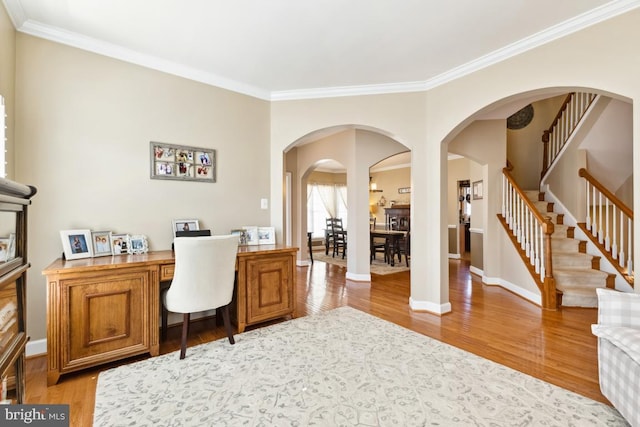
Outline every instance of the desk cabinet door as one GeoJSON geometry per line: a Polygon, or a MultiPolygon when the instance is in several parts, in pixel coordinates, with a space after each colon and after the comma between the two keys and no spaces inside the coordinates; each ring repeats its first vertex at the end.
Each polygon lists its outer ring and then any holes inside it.
{"type": "Polygon", "coordinates": [[[293,296],[293,261],[294,257],[286,255],[277,255],[268,257],[256,258],[247,260],[247,323],[249,324],[283,316],[292,313],[294,305],[293,296]]]}
{"type": "Polygon", "coordinates": [[[132,272],[69,279],[62,282],[62,296],[61,318],[61,327],[68,330],[61,333],[62,347],[62,371],[83,365],[89,366],[149,351],[149,290],[150,280],[148,271],[130,271],[132,272]]]}

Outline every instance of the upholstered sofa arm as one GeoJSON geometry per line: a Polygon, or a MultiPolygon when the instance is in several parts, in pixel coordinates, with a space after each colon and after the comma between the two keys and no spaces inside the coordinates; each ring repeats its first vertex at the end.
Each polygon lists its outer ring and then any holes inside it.
{"type": "Polygon", "coordinates": [[[593,334],[600,338],[606,339],[625,353],[637,363],[640,365],[640,329],[618,326],[596,325],[592,325],[592,330],[593,334]]]}
{"type": "Polygon", "coordinates": [[[622,326],[640,329],[640,294],[621,292],[608,289],[597,288],[598,302],[598,325],[617,326],[622,326]]]}

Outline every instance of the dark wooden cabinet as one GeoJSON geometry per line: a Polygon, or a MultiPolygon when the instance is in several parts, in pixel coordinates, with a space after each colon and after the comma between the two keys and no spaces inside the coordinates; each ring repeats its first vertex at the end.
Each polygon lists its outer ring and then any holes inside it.
{"type": "Polygon", "coordinates": [[[390,230],[410,231],[410,205],[395,205],[389,208],[385,208],[385,229],[390,230]]]}
{"type": "Polygon", "coordinates": [[[28,339],[26,328],[26,272],[30,266],[27,255],[27,212],[33,196],[36,192],[36,188],[0,178],[0,375],[8,377],[8,389],[15,388],[15,398],[18,403],[24,403],[26,386],[24,366],[25,350],[28,339]]]}

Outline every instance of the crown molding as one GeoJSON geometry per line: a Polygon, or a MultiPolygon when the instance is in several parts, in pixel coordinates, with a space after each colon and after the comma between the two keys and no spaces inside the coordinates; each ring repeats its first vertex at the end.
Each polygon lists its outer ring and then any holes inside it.
{"type": "Polygon", "coordinates": [[[28,19],[22,7],[21,0],[2,0],[16,30],[31,35],[160,71],[261,99],[271,101],[297,100],[414,92],[425,91],[454,80],[593,25],[640,7],[640,0],[614,0],[606,4],[495,51],[432,78],[422,81],[367,85],[302,89],[298,90],[270,91],[167,60],[138,52],[71,32],[66,31],[28,19]]]}
{"type": "Polygon", "coordinates": [[[27,19],[23,8],[20,0],[3,0],[3,3],[11,21],[15,29],[19,29],[24,23],[27,19]]]}
{"type": "MultiPolygon", "coordinates": [[[[76,33],[67,31],[32,20],[27,20],[18,28],[20,32],[101,55],[131,63],[191,80],[265,100],[270,100],[269,92],[252,86],[178,63],[142,53],[76,33]]],[[[18,1],[16,0],[3,0],[7,1],[18,1]]]]}
{"type": "Polygon", "coordinates": [[[604,5],[582,14],[507,46],[427,80],[420,82],[398,83],[375,85],[309,89],[271,92],[271,101],[337,97],[407,92],[425,91],[457,79],[553,41],[591,26],[640,7],[640,0],[614,0],[604,5]]]}

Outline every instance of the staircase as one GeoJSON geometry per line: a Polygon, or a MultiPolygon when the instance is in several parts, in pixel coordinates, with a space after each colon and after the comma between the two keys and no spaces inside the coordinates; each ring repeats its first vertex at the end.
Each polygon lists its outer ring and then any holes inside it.
{"type": "Polygon", "coordinates": [[[552,263],[553,274],[558,295],[558,306],[585,307],[597,307],[596,288],[615,288],[615,275],[600,270],[600,257],[587,254],[586,249],[587,241],[574,239],[574,228],[563,224],[564,213],[555,212],[554,203],[545,201],[544,194],[536,190],[524,191],[526,196],[541,215],[549,218],[554,225],[554,230],[551,235],[552,263]]]}

